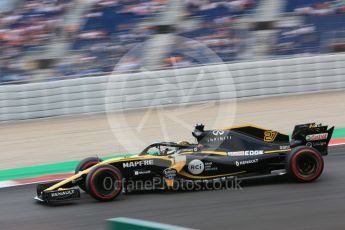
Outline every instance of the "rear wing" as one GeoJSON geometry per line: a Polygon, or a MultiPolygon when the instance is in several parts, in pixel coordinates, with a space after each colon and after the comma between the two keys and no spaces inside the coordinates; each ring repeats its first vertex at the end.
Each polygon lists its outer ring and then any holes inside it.
{"type": "Polygon", "coordinates": [[[316,149],[323,155],[328,155],[328,145],[331,139],[334,130],[334,126],[328,129],[328,126],[325,126],[321,124],[311,123],[308,124],[296,125],[293,131],[292,137],[290,143],[291,147],[303,146],[303,145],[315,148],[316,149]]]}

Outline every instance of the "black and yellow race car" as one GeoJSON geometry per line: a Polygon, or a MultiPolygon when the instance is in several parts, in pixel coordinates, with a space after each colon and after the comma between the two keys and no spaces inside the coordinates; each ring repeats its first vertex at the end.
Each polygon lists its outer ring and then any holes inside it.
{"type": "Polygon", "coordinates": [[[313,124],[296,125],[290,140],[288,135],[275,131],[251,125],[246,125],[221,129],[204,130],[204,125],[196,125],[192,134],[196,139],[196,143],[180,142],[162,142],[149,145],[139,155],[126,156],[103,161],[96,157],[87,158],[80,162],[75,171],[75,175],[56,183],[41,184],[37,186],[37,193],[36,200],[48,203],[78,199],[80,198],[80,190],[84,191],[94,198],[101,201],[112,201],[119,195],[133,190],[162,189],[173,188],[187,182],[200,183],[208,183],[213,181],[248,178],[271,175],[287,175],[300,182],[310,182],[315,180],[321,175],[324,165],[323,156],[328,155],[328,145],[335,128],[326,126],[313,124]]]}

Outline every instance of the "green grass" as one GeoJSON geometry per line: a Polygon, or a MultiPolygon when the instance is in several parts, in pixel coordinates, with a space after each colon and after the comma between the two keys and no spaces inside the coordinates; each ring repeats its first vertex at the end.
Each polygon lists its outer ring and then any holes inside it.
{"type": "Polygon", "coordinates": [[[345,128],[338,128],[340,129],[335,129],[335,130],[332,137],[334,139],[341,138],[345,138],[345,128]]]}
{"type": "MultiPolygon", "coordinates": [[[[40,176],[55,174],[71,172],[73,172],[79,161],[68,161],[70,162],[65,162],[52,164],[48,164],[29,167],[0,170],[0,181],[11,180],[21,179],[26,178],[30,178],[40,176]]],[[[106,157],[102,157],[103,161],[111,158],[116,158],[124,156],[132,155],[134,154],[122,154],[120,155],[110,156],[106,157]]]]}

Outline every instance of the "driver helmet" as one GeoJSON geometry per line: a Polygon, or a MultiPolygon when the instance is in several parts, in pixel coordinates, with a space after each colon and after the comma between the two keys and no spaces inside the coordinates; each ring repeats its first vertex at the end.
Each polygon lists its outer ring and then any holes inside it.
{"type": "Polygon", "coordinates": [[[187,141],[178,141],[177,144],[182,145],[189,145],[191,144],[187,141]]]}

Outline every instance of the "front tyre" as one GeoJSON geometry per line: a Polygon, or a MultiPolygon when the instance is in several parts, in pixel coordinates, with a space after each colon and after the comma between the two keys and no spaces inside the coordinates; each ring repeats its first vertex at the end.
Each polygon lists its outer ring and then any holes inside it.
{"type": "Polygon", "coordinates": [[[99,165],[92,169],[88,174],[86,178],[86,187],[90,195],[97,200],[102,201],[110,201],[114,200],[117,196],[121,194],[122,188],[122,175],[120,171],[115,167],[111,165],[99,165]]]}
{"type": "MultiPolygon", "coordinates": [[[[93,166],[97,164],[102,161],[102,160],[97,157],[89,157],[84,159],[77,165],[77,167],[75,169],[75,174],[79,174],[78,173],[92,167],[93,166]]],[[[87,190],[85,185],[85,181],[84,179],[78,183],[79,188],[86,192],[87,192],[87,190]]]]}
{"type": "Polygon", "coordinates": [[[309,147],[304,146],[300,146],[291,150],[287,157],[286,165],[287,173],[294,179],[300,182],[311,182],[315,180],[322,174],[324,166],[324,162],[322,157],[320,153],[316,149],[309,147]]]}

